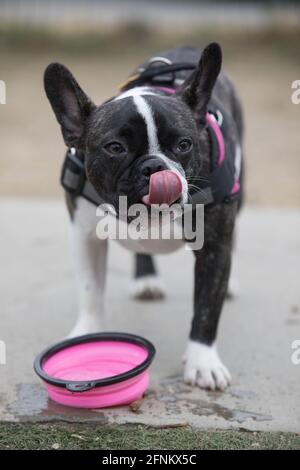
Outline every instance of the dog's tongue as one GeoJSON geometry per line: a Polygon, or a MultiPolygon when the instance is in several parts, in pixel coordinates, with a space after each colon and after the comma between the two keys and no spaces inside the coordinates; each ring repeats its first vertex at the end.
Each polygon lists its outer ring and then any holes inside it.
{"type": "Polygon", "coordinates": [[[179,198],[182,192],[182,184],[180,179],[178,175],[174,172],[170,170],[164,170],[152,174],[150,178],[149,187],[149,194],[145,195],[142,199],[144,203],[148,205],[155,204],[161,204],[165,203],[170,205],[179,198]]]}

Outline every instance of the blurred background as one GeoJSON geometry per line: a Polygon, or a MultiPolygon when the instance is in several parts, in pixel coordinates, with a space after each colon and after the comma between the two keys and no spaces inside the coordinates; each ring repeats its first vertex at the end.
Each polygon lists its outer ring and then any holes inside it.
{"type": "Polygon", "coordinates": [[[300,206],[300,136],[299,127],[300,107],[291,103],[291,83],[300,78],[300,2],[276,1],[215,1],[165,0],[160,2],[153,0],[112,0],[108,1],[86,0],[81,1],[59,0],[0,0],[0,79],[6,82],[7,104],[0,106],[1,149],[0,154],[0,196],[15,196],[40,198],[61,197],[62,190],[59,184],[59,177],[64,151],[64,146],[57,123],[44,94],[42,77],[45,68],[50,61],[62,62],[69,67],[83,88],[97,104],[115,94],[117,87],[136,65],[165,48],[186,44],[201,48],[211,41],[219,41],[223,48],[225,69],[237,85],[245,109],[246,137],[245,148],[247,171],[246,197],[248,203],[300,206]]]}

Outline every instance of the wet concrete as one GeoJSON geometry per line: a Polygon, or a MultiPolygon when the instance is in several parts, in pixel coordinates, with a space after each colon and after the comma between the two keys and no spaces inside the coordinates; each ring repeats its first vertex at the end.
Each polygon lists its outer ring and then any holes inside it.
{"type": "Polygon", "coordinates": [[[156,426],[193,426],[205,429],[229,429],[300,431],[300,365],[291,364],[292,341],[300,338],[299,314],[300,211],[286,209],[246,208],[239,222],[239,243],[234,270],[240,281],[240,295],[233,300],[227,301],[220,326],[219,347],[222,357],[234,376],[232,386],[224,393],[203,391],[183,384],[181,360],[191,317],[192,269],[192,255],[184,250],[158,259],[161,272],[167,286],[167,297],[165,301],[150,303],[135,302],[129,299],[127,289],[132,266],[130,254],[114,243],[110,249],[107,306],[110,317],[110,329],[140,334],[150,339],[157,347],[157,355],[152,368],[150,388],[142,401],[131,406],[102,410],[81,410],[63,407],[49,400],[43,386],[32,370],[33,357],[48,344],[58,340],[68,332],[74,320],[76,308],[76,295],[68,246],[67,215],[62,203],[51,201],[40,202],[4,200],[0,203],[1,228],[0,258],[2,269],[0,290],[1,308],[0,340],[6,343],[6,365],[0,365],[0,421],[36,422],[55,421],[110,423],[141,423],[156,426]]]}
{"type": "Polygon", "coordinates": [[[232,409],[221,405],[217,402],[223,395],[201,392],[194,393],[190,388],[182,384],[181,376],[173,383],[170,391],[170,385],[163,383],[155,389],[148,390],[143,400],[134,403],[129,406],[103,410],[94,410],[74,409],[62,406],[49,399],[45,389],[39,385],[31,384],[20,384],[17,388],[17,399],[8,405],[7,410],[18,422],[41,422],[60,421],[75,422],[79,421],[86,422],[96,422],[100,424],[135,422],[157,426],[187,426],[199,418],[208,418],[215,420],[226,421],[235,425],[243,424],[248,421],[265,422],[274,420],[272,416],[241,409],[232,409]]]}

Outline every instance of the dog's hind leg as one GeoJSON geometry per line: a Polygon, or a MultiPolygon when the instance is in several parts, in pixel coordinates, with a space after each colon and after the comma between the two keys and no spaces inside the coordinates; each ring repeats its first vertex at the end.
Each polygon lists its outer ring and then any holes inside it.
{"type": "Polygon", "coordinates": [[[155,264],[152,256],[147,254],[143,254],[137,253],[135,255],[134,278],[131,282],[130,289],[130,296],[138,300],[159,300],[165,297],[165,290],[161,278],[158,276],[155,264]]]}

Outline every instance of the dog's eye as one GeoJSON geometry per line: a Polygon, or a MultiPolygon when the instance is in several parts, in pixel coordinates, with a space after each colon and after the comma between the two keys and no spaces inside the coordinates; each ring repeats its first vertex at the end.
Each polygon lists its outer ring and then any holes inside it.
{"type": "Polygon", "coordinates": [[[189,139],[183,139],[178,143],[177,148],[177,150],[180,152],[185,153],[189,151],[192,147],[192,141],[189,139]]]}
{"type": "Polygon", "coordinates": [[[125,149],[120,143],[116,142],[111,142],[105,146],[105,149],[110,153],[114,155],[119,155],[125,152],[125,149]]]}

